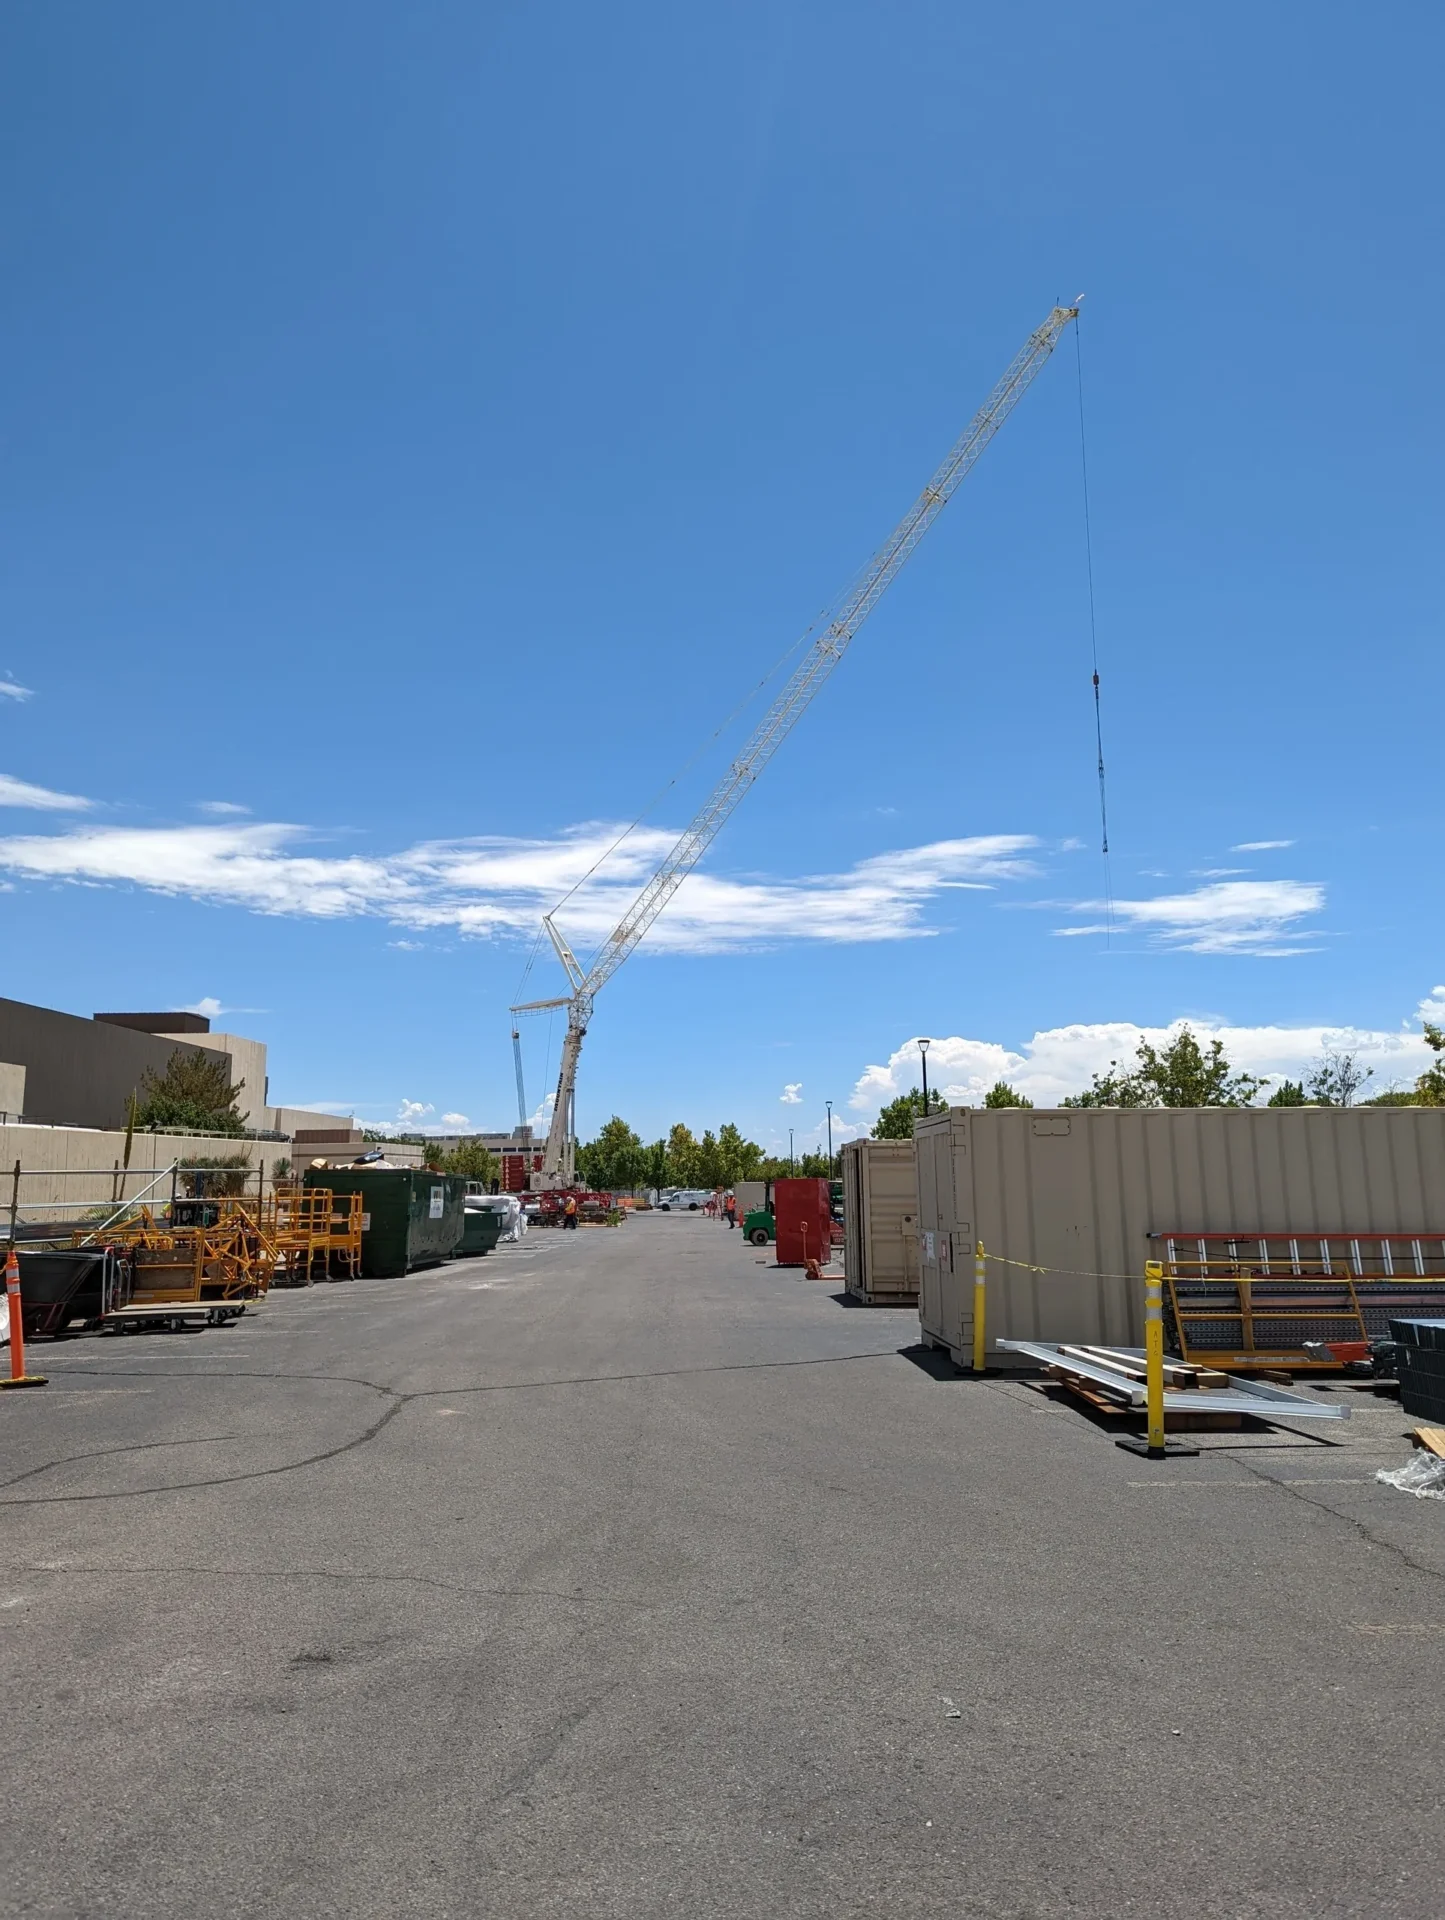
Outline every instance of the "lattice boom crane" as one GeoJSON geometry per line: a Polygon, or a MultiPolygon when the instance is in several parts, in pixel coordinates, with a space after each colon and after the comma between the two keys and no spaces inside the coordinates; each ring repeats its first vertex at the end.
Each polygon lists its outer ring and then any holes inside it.
{"type": "Polygon", "coordinates": [[[555,1100],[541,1174],[544,1187],[567,1187],[575,1182],[574,1100],[577,1065],[596,995],[632,952],[692,870],[842,658],[852,639],[1049,357],[1066,327],[1078,318],[1079,306],[1055,307],[1022,348],[904,518],[853,583],[811,629],[812,640],[804,658],[697,815],[598,952],[589,971],[583,969],[549,914],[542,921],[569,981],[570,995],[514,1006],[513,1014],[566,1007],[568,1014],[555,1100]]]}

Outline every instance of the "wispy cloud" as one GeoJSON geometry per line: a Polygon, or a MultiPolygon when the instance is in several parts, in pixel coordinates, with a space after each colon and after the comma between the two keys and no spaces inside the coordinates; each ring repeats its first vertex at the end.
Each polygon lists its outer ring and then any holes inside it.
{"type": "MultiPolygon", "coordinates": [[[[162,828],[84,827],[59,835],[0,838],[0,868],[20,877],[130,886],[273,914],[318,918],[376,916],[414,932],[443,927],[477,938],[533,933],[540,914],[580,881],[618,835],[612,824],[579,825],[549,840],[489,837],[419,844],[399,853],[335,855],[307,850],[316,840],[310,830],[284,823],[233,823],[162,828]]],[[[715,952],[801,939],[835,942],[876,941],[928,934],[927,905],[950,890],[985,889],[1033,874],[1031,835],[991,835],[942,841],[865,858],[844,872],[785,879],[691,874],[648,940],[654,950],[715,952]]],[[[560,920],[573,944],[582,949],[605,939],[678,836],[662,828],[637,830],[565,906],[560,920]]]]}
{"type": "Polygon", "coordinates": [[[457,1112],[446,1112],[441,1116],[443,1124],[457,1129],[466,1128],[470,1123],[467,1115],[457,1112]]]}
{"type": "MultiPolygon", "coordinates": [[[[1445,987],[1437,987],[1397,1031],[1315,1024],[1243,1026],[1195,1018],[1147,1028],[1130,1022],[1080,1023],[1040,1031],[1016,1050],[995,1041],[958,1036],[933,1039],[929,1050],[930,1080],[955,1104],[979,1105],[987,1091],[1001,1078],[1041,1106],[1058,1106],[1066,1096],[1082,1092],[1113,1060],[1132,1065],[1141,1038],[1157,1046],[1168,1042],[1187,1023],[1204,1045],[1218,1037],[1235,1067],[1275,1085],[1286,1077],[1300,1080],[1328,1048],[1356,1053],[1361,1065],[1375,1069],[1370,1091],[1411,1084],[1435,1057],[1422,1039],[1419,1020],[1438,1020],[1445,1011],[1445,987]]],[[[867,1066],[857,1080],[849,1104],[857,1112],[871,1113],[919,1082],[917,1040],[903,1039],[884,1063],[867,1066]]]]}
{"type": "Polygon", "coordinates": [[[52,790],[28,783],[8,774],[0,773],[0,807],[21,808],[46,811],[72,812],[89,810],[93,805],[92,801],[82,797],[52,790]]]}
{"type": "Polygon", "coordinates": [[[242,804],[222,800],[206,800],[195,803],[197,810],[212,816],[248,816],[252,809],[242,804]]]}
{"type": "Polygon", "coordinates": [[[791,1105],[802,1105],[802,1082],[786,1084],[780,1097],[781,1103],[791,1105]]]}
{"type": "Polygon", "coordinates": [[[0,696],[22,702],[32,697],[32,690],[8,679],[0,679],[0,696]]]}
{"type": "MultiPolygon", "coordinates": [[[[1284,957],[1314,950],[1298,944],[1300,923],[1323,910],[1326,888],[1310,881],[1219,881],[1188,892],[1141,900],[1114,900],[1112,907],[1115,924],[1136,931],[1161,948],[1198,953],[1284,957]]],[[[1053,930],[1062,937],[1104,934],[1110,930],[1106,921],[1053,930]]],[[[1075,911],[1098,913],[1106,910],[1104,901],[1081,902],[1075,911]]]]}
{"type": "Polygon", "coordinates": [[[1259,852],[1291,848],[1297,843],[1292,839],[1266,839],[1237,844],[1228,849],[1233,852],[1259,852]]]}

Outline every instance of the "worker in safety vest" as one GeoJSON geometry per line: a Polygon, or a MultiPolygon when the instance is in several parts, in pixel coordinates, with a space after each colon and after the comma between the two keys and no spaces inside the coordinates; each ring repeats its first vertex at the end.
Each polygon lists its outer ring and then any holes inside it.
{"type": "Polygon", "coordinates": [[[577,1203],[575,1195],[569,1194],[565,1200],[563,1212],[564,1216],[563,1220],[564,1228],[575,1230],[577,1226],[577,1203]]]}
{"type": "Polygon", "coordinates": [[[724,1198],[724,1210],[729,1230],[733,1229],[737,1224],[736,1214],[737,1208],[736,1196],[730,1191],[724,1198]]]}

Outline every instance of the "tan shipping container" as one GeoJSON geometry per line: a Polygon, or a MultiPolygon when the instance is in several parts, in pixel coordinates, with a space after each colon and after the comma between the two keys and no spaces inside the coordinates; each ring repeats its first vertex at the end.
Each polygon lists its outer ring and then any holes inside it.
{"type": "Polygon", "coordinates": [[[1150,1233],[1445,1233],[1445,1108],[1202,1108],[1173,1110],[954,1110],[919,1121],[915,1128],[919,1196],[920,1320],[925,1344],[947,1348],[960,1364],[971,1365],[975,1241],[1014,1266],[988,1264],[985,1325],[991,1365],[1008,1363],[994,1348],[996,1337],[1142,1345],[1143,1264],[1157,1254],[1150,1233]]]}
{"type": "Polygon", "coordinates": [[[917,1182],[914,1142],[906,1140],[862,1140],[845,1143],[841,1153],[844,1217],[846,1291],[870,1304],[912,1305],[918,1301],[917,1182]]]}

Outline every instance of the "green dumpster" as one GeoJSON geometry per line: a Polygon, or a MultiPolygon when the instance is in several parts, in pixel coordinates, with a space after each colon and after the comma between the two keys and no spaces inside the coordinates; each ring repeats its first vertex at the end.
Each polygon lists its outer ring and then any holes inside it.
{"type": "Polygon", "coordinates": [[[367,1277],[399,1276],[418,1268],[439,1264],[456,1253],[463,1237],[466,1178],[418,1169],[363,1167],[308,1169],[304,1177],[305,1188],[325,1188],[335,1193],[363,1194],[362,1274],[367,1277]]]}

